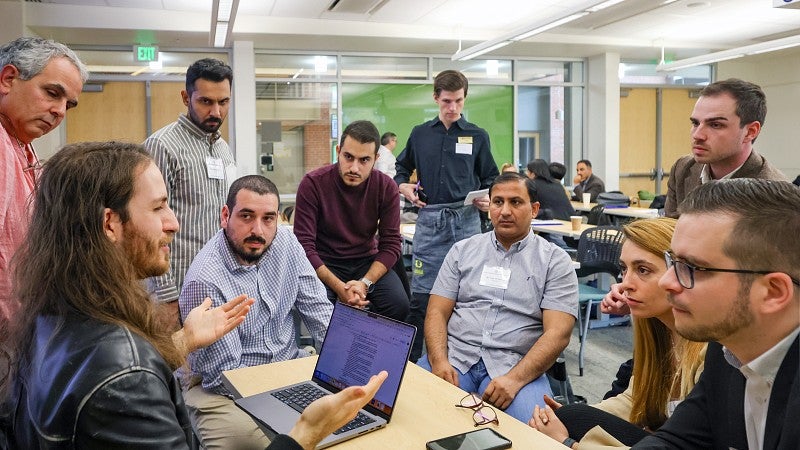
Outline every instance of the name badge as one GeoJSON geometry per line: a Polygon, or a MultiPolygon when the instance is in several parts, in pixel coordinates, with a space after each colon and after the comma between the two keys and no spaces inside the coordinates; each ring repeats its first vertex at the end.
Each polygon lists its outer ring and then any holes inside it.
{"type": "Polygon", "coordinates": [[[507,289],[511,274],[511,269],[494,266],[484,266],[481,275],[479,285],[484,286],[502,289],[507,289]]]}
{"type": "Polygon", "coordinates": [[[469,144],[457,143],[455,148],[456,154],[464,154],[471,155],[472,153],[472,145],[470,142],[469,144]]]}
{"type": "Polygon", "coordinates": [[[225,173],[225,169],[224,164],[221,158],[207,156],[206,159],[207,170],[207,174],[210,179],[215,179],[224,180],[225,173]]]}
{"type": "Polygon", "coordinates": [[[472,136],[460,136],[462,137],[458,137],[458,141],[457,142],[461,144],[471,144],[473,143],[473,139],[472,136]]]}

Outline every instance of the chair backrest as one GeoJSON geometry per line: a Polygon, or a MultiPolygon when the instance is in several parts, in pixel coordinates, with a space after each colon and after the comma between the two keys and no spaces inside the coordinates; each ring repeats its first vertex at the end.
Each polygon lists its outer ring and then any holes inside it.
{"type": "Polygon", "coordinates": [[[611,225],[610,219],[608,217],[604,212],[605,206],[600,204],[599,204],[591,208],[589,213],[587,223],[591,225],[611,225]]]}
{"type": "Polygon", "coordinates": [[[578,242],[577,260],[581,266],[575,272],[580,278],[597,273],[607,273],[618,279],[620,273],[619,262],[623,238],[622,228],[614,226],[598,226],[586,230],[582,233],[578,242]]]}

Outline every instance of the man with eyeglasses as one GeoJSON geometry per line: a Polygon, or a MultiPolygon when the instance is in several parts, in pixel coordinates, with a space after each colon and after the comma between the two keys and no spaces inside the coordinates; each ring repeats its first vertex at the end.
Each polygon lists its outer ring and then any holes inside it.
{"type": "Polygon", "coordinates": [[[552,395],[545,372],[569,343],[578,308],[578,290],[577,277],[570,258],[564,250],[531,232],[531,221],[539,210],[535,186],[532,181],[517,173],[506,172],[496,178],[489,191],[490,201],[489,212],[494,230],[457,242],[447,254],[432,289],[425,322],[425,342],[429,353],[419,358],[419,365],[467,392],[475,392],[482,400],[495,406],[523,422],[527,421],[536,404],[543,405],[543,394],[552,395]]]}
{"type": "Polygon", "coordinates": [[[658,284],[668,292],[678,333],[689,340],[709,342],[704,372],[694,389],[659,430],[633,448],[707,448],[800,449],[800,392],[798,335],[800,331],[800,243],[795,233],[800,229],[800,189],[788,182],[748,179],[733,179],[704,184],[693,191],[679,207],[681,213],[672,239],[671,250],[664,256],[669,269],[658,284]]]}

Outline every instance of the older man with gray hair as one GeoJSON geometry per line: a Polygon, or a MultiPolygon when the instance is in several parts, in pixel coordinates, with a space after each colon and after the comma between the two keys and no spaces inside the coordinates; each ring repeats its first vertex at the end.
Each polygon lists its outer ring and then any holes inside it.
{"type": "Polygon", "coordinates": [[[11,296],[10,261],[26,233],[29,217],[29,199],[33,192],[39,167],[39,161],[31,142],[55,129],[64,118],[67,110],[77,106],[79,93],[88,77],[87,69],[74,52],[62,44],[49,40],[33,37],[22,37],[0,47],[0,187],[3,193],[0,197],[0,323],[9,319],[19,307],[11,296]]]}

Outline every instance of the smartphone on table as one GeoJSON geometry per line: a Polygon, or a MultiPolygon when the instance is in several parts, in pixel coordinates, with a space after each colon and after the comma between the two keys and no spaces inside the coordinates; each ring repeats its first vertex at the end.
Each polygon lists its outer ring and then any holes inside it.
{"type": "Polygon", "coordinates": [[[494,450],[507,449],[512,446],[512,442],[491,428],[484,428],[477,430],[463,433],[431,441],[426,443],[426,450],[494,450]]]}

